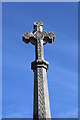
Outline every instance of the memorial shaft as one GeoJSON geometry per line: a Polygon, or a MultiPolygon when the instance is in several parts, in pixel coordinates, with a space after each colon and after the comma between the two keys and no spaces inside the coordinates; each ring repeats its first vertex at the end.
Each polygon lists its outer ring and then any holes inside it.
{"type": "Polygon", "coordinates": [[[48,62],[44,60],[44,54],[43,47],[48,41],[48,43],[52,43],[54,41],[55,35],[51,32],[50,32],[47,34],[43,29],[43,23],[39,21],[35,21],[37,22],[34,22],[34,29],[31,33],[25,32],[27,33],[23,34],[23,40],[26,44],[27,43],[31,42],[35,47],[35,62],[34,60],[31,64],[31,68],[34,72],[34,99],[33,114],[33,119],[35,120],[39,120],[41,117],[41,119],[43,118],[44,119],[51,118],[50,108],[49,99],[48,89],[47,78],[46,74],[48,67],[49,63],[48,62]]]}

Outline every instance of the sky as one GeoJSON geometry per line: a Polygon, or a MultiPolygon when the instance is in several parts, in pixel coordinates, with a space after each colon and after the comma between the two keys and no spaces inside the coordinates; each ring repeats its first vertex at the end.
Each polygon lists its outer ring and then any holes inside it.
{"type": "Polygon", "coordinates": [[[43,22],[43,26],[45,31],[47,32],[51,31],[55,33],[55,39],[54,43],[50,44],[47,43],[44,47],[44,53],[45,61],[46,59],[49,63],[49,70],[47,71],[47,75],[49,94],[50,105],[51,113],[51,117],[54,118],[77,118],[78,116],[78,3],[61,3],[57,2],[49,3],[33,3],[23,2],[25,3],[15,2],[11,3],[5,2],[7,3],[2,3],[2,117],[11,118],[32,118],[33,116],[33,101],[34,79],[34,74],[32,70],[31,69],[31,62],[34,61],[35,57],[35,50],[34,46],[30,43],[29,44],[25,44],[22,40],[22,36],[26,31],[31,32],[33,29],[33,23],[37,20],[39,20],[43,22]]]}
{"type": "MultiPolygon", "coordinates": [[[[2,117],[2,19],[0,19],[0,120],[2,117]]],[[[0,1],[0,18],[2,18],[2,5],[0,1]]]]}

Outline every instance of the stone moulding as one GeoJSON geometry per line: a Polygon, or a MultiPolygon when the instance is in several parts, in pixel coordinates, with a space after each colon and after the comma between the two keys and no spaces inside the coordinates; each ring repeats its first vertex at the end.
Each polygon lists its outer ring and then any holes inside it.
{"type": "Polygon", "coordinates": [[[47,71],[49,67],[49,63],[47,61],[43,60],[39,61],[41,60],[36,60],[31,63],[31,68],[34,72],[34,69],[38,67],[42,67],[46,69],[47,71]]]}

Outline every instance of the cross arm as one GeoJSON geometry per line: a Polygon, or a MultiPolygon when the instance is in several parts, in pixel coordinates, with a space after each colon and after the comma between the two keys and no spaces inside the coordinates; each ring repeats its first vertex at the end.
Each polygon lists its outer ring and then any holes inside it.
{"type": "Polygon", "coordinates": [[[47,33],[44,31],[40,32],[42,31],[32,31],[31,33],[25,32],[22,37],[24,42],[25,42],[27,45],[30,41],[34,46],[36,42],[36,39],[43,39],[43,44],[45,45],[47,42],[50,43],[54,42],[55,36],[55,34],[51,32],[47,33]]]}
{"type": "Polygon", "coordinates": [[[55,36],[56,35],[52,32],[49,32],[49,33],[45,35],[44,40],[45,41],[49,43],[50,43],[54,42],[55,36]]]}
{"type": "Polygon", "coordinates": [[[25,32],[22,37],[23,40],[27,45],[30,41],[34,46],[35,44],[35,40],[34,35],[31,31],[31,33],[25,32]]]}
{"type": "Polygon", "coordinates": [[[30,41],[30,36],[28,32],[25,32],[22,37],[23,40],[27,45],[30,41]]]}

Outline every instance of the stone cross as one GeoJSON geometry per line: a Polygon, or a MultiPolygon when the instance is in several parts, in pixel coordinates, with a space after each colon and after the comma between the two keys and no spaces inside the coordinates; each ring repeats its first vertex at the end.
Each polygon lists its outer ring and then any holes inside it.
{"type": "Polygon", "coordinates": [[[51,32],[48,33],[43,30],[43,23],[38,20],[39,21],[34,22],[34,29],[31,33],[25,32],[23,35],[23,40],[27,45],[29,42],[32,43],[35,47],[35,62],[34,60],[31,64],[31,68],[34,72],[34,100],[33,115],[33,119],[35,120],[39,120],[41,118],[45,119],[50,118],[51,118],[50,108],[49,101],[49,95],[48,90],[47,79],[46,72],[48,68],[49,64],[48,62],[44,60],[43,44],[44,46],[48,41],[48,43],[52,43],[54,41],[55,35],[51,32]]]}

